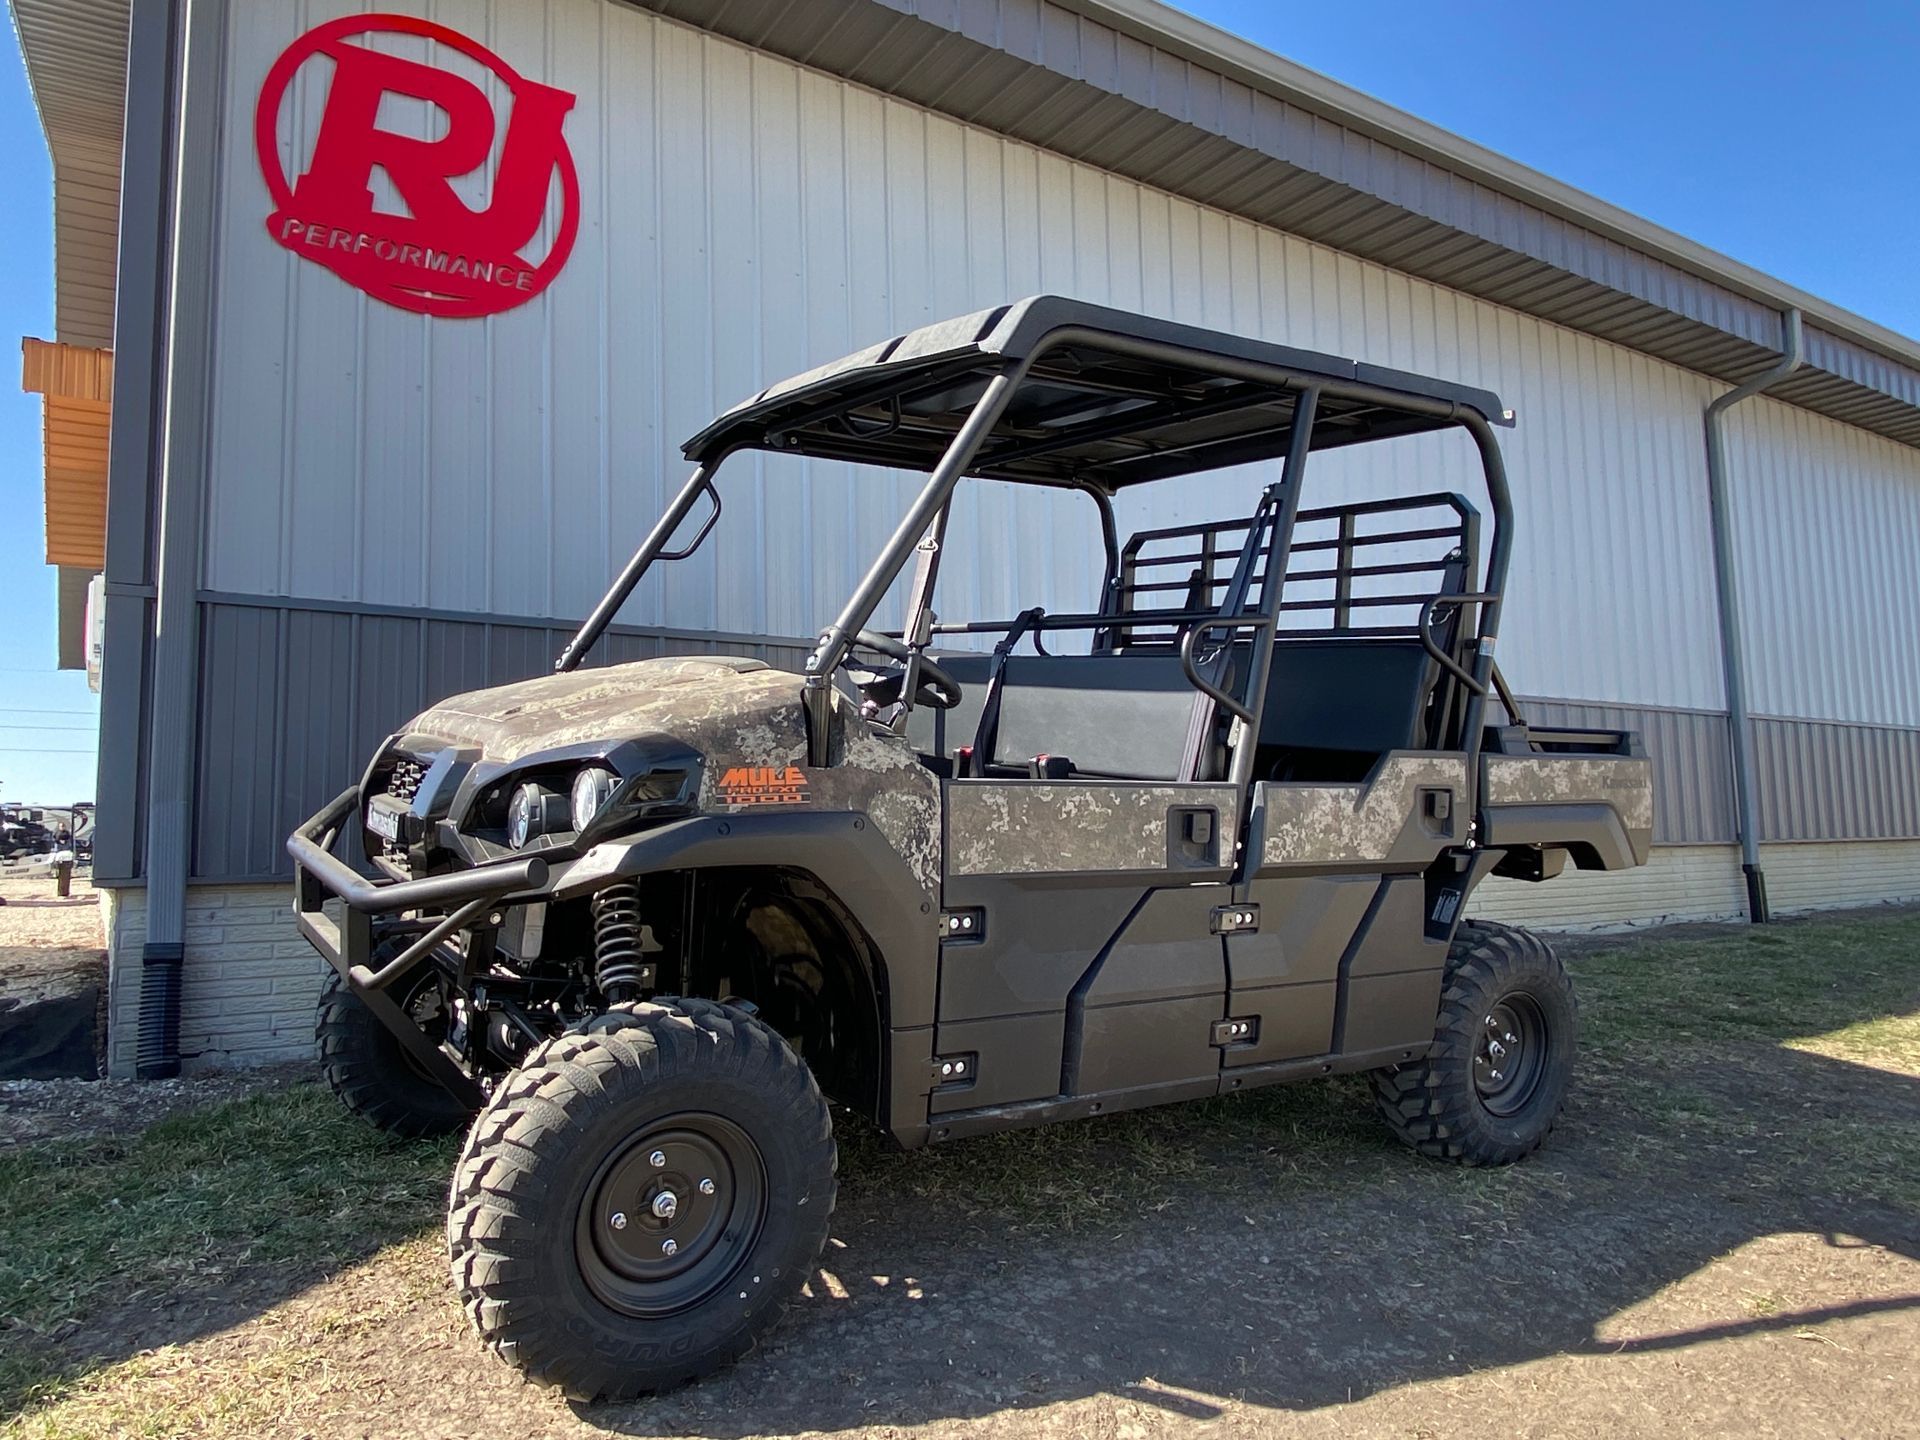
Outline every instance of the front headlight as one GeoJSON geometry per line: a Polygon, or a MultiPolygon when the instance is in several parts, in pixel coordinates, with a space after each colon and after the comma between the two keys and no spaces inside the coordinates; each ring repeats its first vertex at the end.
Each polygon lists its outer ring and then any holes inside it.
{"type": "Polygon", "coordinates": [[[563,829],[567,820],[566,802],[561,795],[528,781],[515,789],[509,802],[506,828],[508,845],[514,849],[524,848],[535,838],[563,829]]]}
{"type": "Polygon", "coordinates": [[[570,806],[572,826],[575,832],[585,831],[610,799],[619,783],[619,777],[612,770],[598,766],[587,766],[575,777],[571,790],[570,806]]]}

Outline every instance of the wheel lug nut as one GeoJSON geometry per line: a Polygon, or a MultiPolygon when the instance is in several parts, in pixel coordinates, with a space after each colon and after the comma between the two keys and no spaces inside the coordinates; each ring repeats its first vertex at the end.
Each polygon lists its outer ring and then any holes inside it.
{"type": "Polygon", "coordinates": [[[615,1230],[623,1230],[628,1225],[627,1216],[622,1212],[615,1212],[609,1218],[609,1225],[615,1230]]]}
{"type": "Polygon", "coordinates": [[[649,1156],[649,1163],[656,1169],[663,1169],[666,1163],[666,1158],[662,1150],[654,1150],[649,1156]]]}
{"type": "Polygon", "coordinates": [[[670,1257],[677,1253],[678,1246],[675,1240],[668,1238],[662,1242],[661,1249],[663,1255],[670,1257]]]}
{"type": "Polygon", "coordinates": [[[710,1179],[701,1179],[698,1184],[698,1188],[701,1194],[710,1196],[716,1193],[716,1187],[714,1181],[710,1179]]]}

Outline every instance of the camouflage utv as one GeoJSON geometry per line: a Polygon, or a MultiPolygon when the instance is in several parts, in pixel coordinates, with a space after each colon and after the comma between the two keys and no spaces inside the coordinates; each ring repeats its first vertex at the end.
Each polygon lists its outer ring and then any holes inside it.
{"type": "Polygon", "coordinates": [[[467,1128],[447,1216],[453,1276],[482,1339],[527,1374],[582,1396],[623,1396],[676,1384],[744,1353],[802,1287],[826,1238],[837,1183],[830,1099],[908,1147],[1339,1073],[1366,1072],[1392,1131],[1434,1159],[1500,1165],[1539,1147],[1566,1097],[1576,1045],[1575,995],[1551,949],[1523,931],[1460,917],[1478,881],[1644,864],[1652,825],[1650,766],[1633,734],[1529,726],[1492,663],[1514,527],[1495,429],[1512,418],[1486,391],[1054,298],[1036,298],[913,332],[767,390],[692,437],[693,474],[547,677],[442,701],[384,744],[361,780],[293,835],[299,924],[334,968],[316,1024],[326,1076],[350,1109],[407,1135],[467,1128]],[[716,470],[743,449],[925,473],[926,482],[798,675],[746,658],[682,657],[580,668],[624,601],[654,565],[692,554],[721,514],[716,470]],[[933,609],[950,504],[961,480],[1078,491],[1106,557],[1094,610],[953,621],[933,609]],[[1462,430],[1480,460],[1489,515],[1447,492],[1301,509],[1302,486],[1315,451],[1462,430]],[[1228,466],[1269,478],[1250,513],[1119,537],[1114,499],[1159,483],[1199,498],[1228,466]],[[902,631],[870,629],[897,578],[906,588],[902,631]]]}

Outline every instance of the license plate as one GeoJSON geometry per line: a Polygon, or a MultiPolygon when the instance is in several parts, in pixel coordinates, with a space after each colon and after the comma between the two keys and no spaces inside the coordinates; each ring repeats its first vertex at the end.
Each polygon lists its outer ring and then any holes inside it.
{"type": "Polygon", "coordinates": [[[367,811],[367,827],[376,834],[390,841],[399,841],[400,817],[395,813],[371,804],[367,811]]]}

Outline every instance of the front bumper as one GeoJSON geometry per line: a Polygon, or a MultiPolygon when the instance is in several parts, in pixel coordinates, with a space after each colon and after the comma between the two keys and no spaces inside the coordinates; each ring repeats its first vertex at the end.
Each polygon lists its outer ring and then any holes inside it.
{"type": "Polygon", "coordinates": [[[399,980],[416,970],[436,949],[508,896],[542,889],[548,882],[549,865],[541,856],[526,856],[410,881],[377,882],[360,875],[331,852],[344,823],[357,816],[358,791],[350,788],[300,826],[286,843],[295,868],[295,917],[301,933],[413,1056],[451,1092],[476,1107],[485,1101],[484,1091],[406,1013],[386,991],[399,980]],[[403,911],[447,911],[443,917],[407,926],[409,943],[393,958],[374,968],[377,917],[395,917],[403,911]],[[342,904],[338,920],[324,908],[330,899],[342,904]]]}

